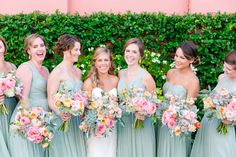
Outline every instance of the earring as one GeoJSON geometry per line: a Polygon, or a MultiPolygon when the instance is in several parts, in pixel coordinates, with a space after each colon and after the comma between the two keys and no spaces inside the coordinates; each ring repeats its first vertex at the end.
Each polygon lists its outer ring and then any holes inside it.
{"type": "Polygon", "coordinates": [[[192,63],[191,62],[190,67],[194,74],[196,74],[197,70],[198,69],[194,67],[192,63]]]}

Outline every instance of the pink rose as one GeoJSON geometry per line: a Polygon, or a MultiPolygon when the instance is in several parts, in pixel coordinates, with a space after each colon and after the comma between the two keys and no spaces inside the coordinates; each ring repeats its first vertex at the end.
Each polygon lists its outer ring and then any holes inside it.
{"type": "Polygon", "coordinates": [[[167,125],[169,128],[173,129],[177,124],[178,123],[174,120],[170,120],[167,125]]]}
{"type": "Polygon", "coordinates": [[[227,106],[226,109],[231,111],[232,112],[236,113],[236,100],[231,101],[227,106]]]}
{"type": "Polygon", "coordinates": [[[101,123],[98,123],[98,129],[97,127],[98,135],[102,135],[105,131],[105,125],[101,123]]]}
{"type": "Polygon", "coordinates": [[[114,126],[114,122],[113,119],[107,118],[106,121],[106,125],[109,127],[113,127],[114,126]]]}
{"type": "Polygon", "coordinates": [[[3,79],[0,83],[0,88],[3,93],[8,89],[5,79],[3,79]]]}
{"type": "Polygon", "coordinates": [[[43,137],[40,132],[40,129],[32,127],[30,127],[27,131],[27,138],[30,142],[31,141],[35,143],[39,143],[43,141],[43,137]]]}
{"type": "Polygon", "coordinates": [[[154,114],[156,111],[156,105],[153,103],[149,102],[147,105],[146,110],[146,112],[150,115],[154,114]]]}
{"type": "Polygon", "coordinates": [[[34,112],[38,114],[39,115],[43,113],[44,111],[42,107],[33,107],[32,110],[32,112],[34,112]]]}
{"type": "Polygon", "coordinates": [[[88,100],[84,97],[78,92],[77,92],[74,97],[75,100],[79,100],[82,101],[83,105],[87,105],[88,104],[88,100]]]}
{"type": "Polygon", "coordinates": [[[21,125],[25,125],[30,124],[30,119],[27,117],[20,117],[20,123],[21,125]]]}
{"type": "Polygon", "coordinates": [[[8,88],[12,88],[15,87],[16,81],[14,79],[8,78],[7,78],[5,82],[7,84],[8,88]]]}
{"type": "Polygon", "coordinates": [[[196,114],[192,111],[186,111],[188,112],[184,114],[183,117],[184,119],[188,120],[192,123],[194,123],[196,120],[196,114]]]}

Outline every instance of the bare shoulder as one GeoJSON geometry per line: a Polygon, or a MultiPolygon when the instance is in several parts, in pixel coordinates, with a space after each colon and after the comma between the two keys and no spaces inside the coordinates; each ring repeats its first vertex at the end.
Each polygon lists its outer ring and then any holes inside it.
{"type": "Polygon", "coordinates": [[[92,85],[92,81],[91,78],[87,78],[84,82],[84,86],[85,84],[88,85],[92,85]]]}
{"type": "Polygon", "coordinates": [[[117,85],[119,80],[119,78],[115,75],[110,75],[111,79],[113,83],[113,84],[117,85]]]}
{"type": "Polygon", "coordinates": [[[199,85],[200,83],[200,82],[198,78],[194,73],[192,77],[191,76],[191,81],[194,85],[195,84],[199,85]]]}
{"type": "Polygon", "coordinates": [[[93,84],[91,78],[88,78],[84,81],[83,86],[83,91],[89,91],[93,88],[93,84]]]}
{"type": "Polygon", "coordinates": [[[167,75],[166,77],[168,78],[166,79],[170,78],[175,74],[176,70],[177,69],[172,69],[168,70],[167,75]]]}
{"type": "Polygon", "coordinates": [[[153,79],[152,75],[147,71],[145,69],[144,78],[146,80],[148,80],[153,79]]]}
{"type": "Polygon", "coordinates": [[[221,78],[225,77],[225,74],[223,73],[218,76],[218,80],[223,79],[221,78]]]}
{"type": "Polygon", "coordinates": [[[194,73],[191,77],[190,75],[189,81],[190,80],[188,83],[187,87],[188,91],[188,96],[195,98],[196,97],[200,90],[200,83],[198,78],[194,73]]]}
{"type": "Polygon", "coordinates": [[[29,63],[26,62],[24,63],[22,63],[17,69],[18,74],[20,72],[32,73],[30,68],[27,64],[29,63]]]}
{"type": "Polygon", "coordinates": [[[80,69],[76,66],[74,66],[76,71],[76,75],[81,79],[82,75],[82,73],[81,69],[80,69]]]}
{"type": "Polygon", "coordinates": [[[119,71],[118,75],[119,79],[123,73],[124,73],[125,69],[123,69],[119,71]]]}
{"type": "Polygon", "coordinates": [[[8,68],[12,70],[16,70],[17,69],[15,64],[10,62],[7,62],[7,64],[8,68]]]}
{"type": "Polygon", "coordinates": [[[22,80],[27,80],[28,81],[32,79],[32,72],[27,62],[26,63],[22,63],[17,69],[16,72],[16,76],[22,80]]]}
{"type": "Polygon", "coordinates": [[[60,76],[59,73],[60,75],[63,71],[63,70],[60,65],[61,64],[58,65],[54,68],[50,74],[52,76],[56,76],[54,75],[59,76],[60,76]]]}

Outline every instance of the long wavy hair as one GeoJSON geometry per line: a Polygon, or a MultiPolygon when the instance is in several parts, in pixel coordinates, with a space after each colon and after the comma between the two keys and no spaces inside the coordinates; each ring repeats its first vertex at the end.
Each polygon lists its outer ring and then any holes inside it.
{"type": "Polygon", "coordinates": [[[109,58],[111,63],[110,67],[108,71],[108,74],[113,75],[115,75],[115,71],[114,73],[115,67],[114,62],[112,60],[112,54],[110,50],[104,47],[98,47],[97,49],[96,47],[93,57],[92,66],[86,78],[90,78],[92,82],[93,88],[96,87],[98,87],[99,83],[101,83],[99,79],[99,77],[97,69],[95,66],[96,59],[97,59],[99,55],[104,53],[109,55],[109,58]]]}

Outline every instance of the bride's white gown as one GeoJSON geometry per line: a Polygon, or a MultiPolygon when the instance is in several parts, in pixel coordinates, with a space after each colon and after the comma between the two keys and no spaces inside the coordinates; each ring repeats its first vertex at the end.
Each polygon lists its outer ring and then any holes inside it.
{"type": "MultiPolygon", "coordinates": [[[[86,139],[87,155],[87,157],[116,157],[116,153],[117,137],[117,128],[115,127],[111,135],[112,136],[104,137],[97,137],[93,135],[86,139]]],[[[100,88],[94,88],[92,92],[92,98],[96,99],[97,98],[101,97],[102,95],[103,90],[100,88]]],[[[108,94],[115,96],[117,96],[117,92],[116,88],[114,88],[108,92],[110,93],[108,94]]]]}

